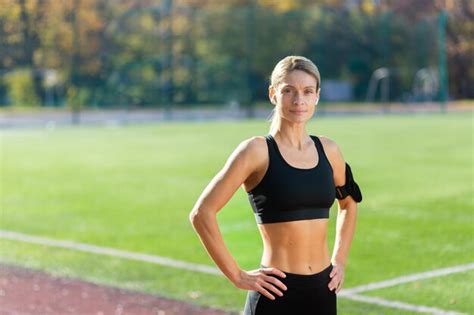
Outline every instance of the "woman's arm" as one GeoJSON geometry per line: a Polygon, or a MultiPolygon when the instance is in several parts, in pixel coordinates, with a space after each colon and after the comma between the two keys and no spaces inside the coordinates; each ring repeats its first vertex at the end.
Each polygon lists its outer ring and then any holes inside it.
{"type": "Polygon", "coordinates": [[[349,195],[343,200],[339,201],[336,228],[335,246],[334,246],[332,258],[331,260],[333,264],[336,264],[344,266],[346,265],[350,247],[353,237],[355,230],[357,215],[357,204],[349,195]]]}
{"type": "Polygon", "coordinates": [[[243,289],[253,290],[257,290],[270,298],[274,297],[266,290],[272,290],[281,296],[281,292],[272,285],[272,283],[284,287],[282,283],[275,278],[265,274],[269,273],[273,273],[281,276],[285,276],[282,272],[275,269],[271,268],[249,272],[245,272],[241,270],[238,264],[231,255],[226,246],[219,228],[216,216],[217,212],[221,210],[247,178],[257,170],[259,162],[267,152],[265,139],[255,137],[241,143],[230,156],[222,169],[211,181],[204,190],[190,213],[189,218],[202,243],[210,256],[214,261],[218,267],[231,282],[236,286],[243,289]]]}
{"type": "MultiPolygon", "coordinates": [[[[343,199],[338,200],[338,209],[335,242],[331,261],[334,267],[334,268],[330,275],[332,279],[328,286],[331,290],[336,289],[336,294],[341,290],[344,279],[344,268],[347,262],[350,248],[355,230],[357,215],[357,202],[349,195],[343,199]]],[[[335,142],[327,138],[324,139],[326,152],[327,152],[333,171],[335,186],[342,186],[345,184],[346,176],[346,171],[345,162],[341,151],[335,142]]]]}

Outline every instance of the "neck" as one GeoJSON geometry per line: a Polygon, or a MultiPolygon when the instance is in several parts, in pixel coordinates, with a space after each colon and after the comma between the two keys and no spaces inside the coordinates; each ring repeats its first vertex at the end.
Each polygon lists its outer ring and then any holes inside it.
{"type": "Polygon", "coordinates": [[[305,148],[305,144],[308,140],[308,135],[305,128],[305,124],[294,124],[291,126],[280,124],[272,133],[273,137],[278,139],[280,143],[283,143],[284,145],[299,149],[305,148]]]}

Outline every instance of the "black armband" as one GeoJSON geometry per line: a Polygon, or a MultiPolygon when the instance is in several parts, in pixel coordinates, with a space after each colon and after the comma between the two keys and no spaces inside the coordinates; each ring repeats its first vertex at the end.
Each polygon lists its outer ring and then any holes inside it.
{"type": "Polygon", "coordinates": [[[362,195],[360,189],[358,185],[354,180],[352,172],[350,166],[346,162],[345,167],[346,165],[345,176],[345,184],[342,186],[337,186],[336,189],[336,198],[339,199],[343,199],[349,195],[357,202],[361,202],[362,200],[362,195]]]}

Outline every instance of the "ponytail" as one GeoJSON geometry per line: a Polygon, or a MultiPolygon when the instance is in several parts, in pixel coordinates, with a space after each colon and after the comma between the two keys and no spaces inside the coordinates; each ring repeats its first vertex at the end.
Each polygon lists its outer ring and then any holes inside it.
{"type": "Polygon", "coordinates": [[[271,123],[269,131],[270,134],[274,134],[277,131],[280,124],[280,122],[281,118],[276,109],[276,107],[274,107],[270,115],[269,120],[271,123]]]}

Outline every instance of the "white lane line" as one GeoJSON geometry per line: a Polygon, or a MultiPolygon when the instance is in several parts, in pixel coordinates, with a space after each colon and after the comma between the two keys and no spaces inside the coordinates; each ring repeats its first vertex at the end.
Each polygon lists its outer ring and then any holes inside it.
{"type": "MultiPolygon", "coordinates": [[[[116,249],[62,240],[55,240],[43,237],[32,236],[21,233],[3,230],[0,230],[0,238],[42,245],[62,248],[115,257],[119,257],[127,259],[147,262],[166,266],[176,268],[222,276],[224,276],[219,269],[208,265],[196,264],[165,257],[130,252],[116,249]]],[[[436,314],[463,314],[429,307],[408,304],[402,302],[385,300],[380,298],[364,296],[355,294],[371,290],[378,289],[418,280],[445,275],[453,273],[466,271],[474,268],[474,263],[457,266],[404,276],[388,280],[341,290],[338,296],[362,302],[395,308],[409,310],[416,312],[425,312],[436,314]]]]}
{"type": "Polygon", "coordinates": [[[393,308],[406,310],[415,312],[420,313],[426,313],[440,315],[460,315],[465,313],[460,313],[452,311],[431,307],[420,305],[415,305],[397,301],[390,300],[386,300],[381,298],[375,297],[365,296],[354,294],[345,294],[341,291],[338,295],[338,297],[342,297],[356,301],[361,302],[383,306],[393,308]]]}
{"type": "Polygon", "coordinates": [[[64,240],[56,240],[43,237],[32,236],[21,233],[3,230],[0,230],[0,238],[24,242],[68,249],[109,256],[125,258],[125,259],[141,261],[156,264],[198,272],[206,273],[220,276],[223,275],[219,269],[211,266],[186,262],[166,257],[131,252],[112,248],[104,247],[64,240]]]}
{"type": "Polygon", "coordinates": [[[353,294],[360,293],[372,290],[384,288],[399,285],[405,283],[446,275],[454,273],[463,272],[469,270],[474,269],[474,263],[468,263],[470,264],[461,265],[445,268],[419,273],[412,274],[399,277],[383,281],[370,283],[368,284],[346,289],[342,289],[340,293],[344,292],[346,294],[353,294]]]}

